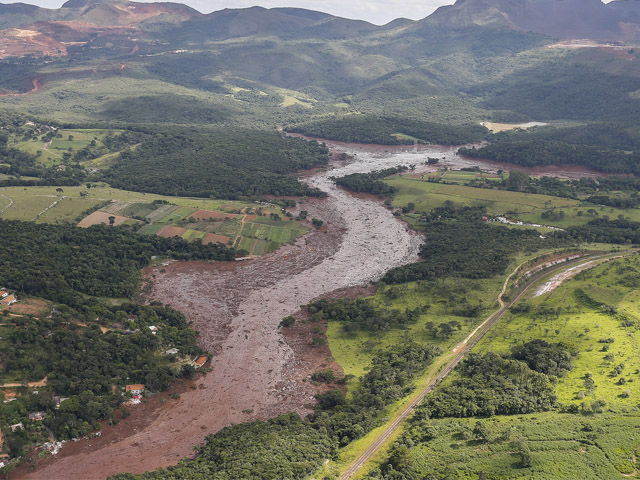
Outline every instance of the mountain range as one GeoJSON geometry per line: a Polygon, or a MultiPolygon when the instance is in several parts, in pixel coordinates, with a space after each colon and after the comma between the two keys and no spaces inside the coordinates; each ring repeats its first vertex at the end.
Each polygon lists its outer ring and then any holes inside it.
{"type": "Polygon", "coordinates": [[[58,9],[48,9],[22,3],[0,4],[0,58],[26,56],[67,56],[71,47],[88,44],[97,48],[102,43],[122,43],[133,48],[138,41],[145,42],[163,41],[177,46],[186,41],[194,42],[253,36],[273,36],[283,38],[310,38],[335,39],[400,30],[415,31],[427,26],[457,29],[478,26],[498,30],[511,30],[521,32],[532,32],[562,39],[640,40],[640,0],[618,0],[605,4],[598,0],[458,0],[454,5],[441,7],[431,15],[419,21],[397,19],[382,27],[363,21],[346,19],[320,12],[296,8],[264,8],[226,9],[203,15],[191,7],[175,3],[143,3],[124,0],[70,0],[58,9]],[[107,38],[107,42],[95,41],[107,38]]]}

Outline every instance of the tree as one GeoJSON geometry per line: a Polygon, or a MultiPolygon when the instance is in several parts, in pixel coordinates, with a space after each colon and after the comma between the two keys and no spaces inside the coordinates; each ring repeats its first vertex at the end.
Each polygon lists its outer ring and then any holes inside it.
{"type": "Polygon", "coordinates": [[[526,172],[517,170],[512,170],[509,172],[509,176],[506,182],[507,188],[511,190],[522,190],[529,182],[529,176],[526,172]]]}
{"type": "Polygon", "coordinates": [[[528,468],[532,466],[532,461],[531,452],[526,441],[523,437],[519,442],[518,446],[518,450],[520,457],[521,462],[520,463],[521,468],[528,468]]]}
{"type": "Polygon", "coordinates": [[[485,443],[489,442],[490,434],[489,430],[486,426],[482,421],[477,421],[474,427],[473,432],[477,440],[485,443]]]}
{"type": "Polygon", "coordinates": [[[116,218],[116,217],[112,215],[108,217],[109,223],[110,225],[114,225],[116,218]]]}
{"type": "Polygon", "coordinates": [[[58,187],[57,189],[56,187],[56,191],[58,194],[62,194],[64,190],[62,188],[58,187]]]}

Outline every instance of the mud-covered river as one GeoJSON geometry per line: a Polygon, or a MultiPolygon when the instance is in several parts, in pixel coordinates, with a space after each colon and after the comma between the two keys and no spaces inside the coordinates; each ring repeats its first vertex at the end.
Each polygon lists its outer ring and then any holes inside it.
{"type": "Polygon", "coordinates": [[[182,458],[193,454],[193,445],[227,425],[258,418],[265,419],[290,411],[308,412],[317,389],[303,379],[318,367],[295,352],[278,329],[280,321],[314,299],[345,287],[377,281],[388,269],[415,261],[421,238],[411,232],[378,201],[361,196],[356,197],[336,187],[329,177],[376,170],[401,164],[418,166],[416,171],[428,170],[424,163],[429,156],[441,159],[440,166],[480,165],[495,169],[501,165],[465,160],[457,156],[453,147],[424,146],[411,148],[357,146],[330,142],[333,152],[346,153],[352,158],[345,162],[333,161],[329,169],[306,176],[303,180],[328,192],[327,199],[308,199],[298,207],[326,223],[322,230],[312,232],[271,254],[251,261],[222,263],[176,262],[163,269],[148,269],[146,273],[153,285],[151,298],[171,305],[184,313],[200,333],[200,343],[214,354],[211,371],[199,381],[198,388],[183,393],[179,401],[168,403],[132,434],[110,440],[83,441],[62,450],[57,459],[47,461],[41,468],[21,478],[55,479],[101,479],[119,472],[137,473],[174,464],[182,458]]]}

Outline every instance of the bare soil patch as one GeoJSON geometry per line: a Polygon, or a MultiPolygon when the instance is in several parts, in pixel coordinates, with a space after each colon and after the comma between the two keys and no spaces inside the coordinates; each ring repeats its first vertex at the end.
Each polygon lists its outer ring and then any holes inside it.
{"type": "Polygon", "coordinates": [[[21,299],[18,296],[18,302],[8,306],[0,307],[0,311],[7,311],[13,314],[22,315],[26,315],[41,316],[49,314],[51,307],[51,303],[41,299],[31,298],[25,299],[21,299]]]}
{"type": "Polygon", "coordinates": [[[157,232],[158,236],[166,238],[170,238],[174,236],[182,237],[183,234],[187,232],[187,229],[179,227],[171,226],[166,226],[157,232]]]}
{"type": "Polygon", "coordinates": [[[216,234],[208,233],[203,237],[202,242],[203,244],[212,243],[222,243],[226,245],[229,241],[230,237],[225,236],[216,234]]]}
{"type": "Polygon", "coordinates": [[[110,225],[109,217],[114,217],[115,220],[113,225],[117,226],[131,219],[127,217],[113,214],[100,211],[96,211],[91,214],[78,223],[78,227],[88,227],[93,225],[104,224],[110,225]]]}

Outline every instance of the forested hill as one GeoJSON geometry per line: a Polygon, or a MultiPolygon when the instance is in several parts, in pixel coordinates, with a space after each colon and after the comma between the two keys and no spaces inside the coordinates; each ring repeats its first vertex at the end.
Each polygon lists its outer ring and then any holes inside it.
{"type": "Polygon", "coordinates": [[[286,127],[286,131],[305,134],[309,136],[339,141],[357,143],[391,145],[422,143],[430,143],[444,145],[458,145],[477,142],[487,137],[488,130],[480,125],[448,125],[421,120],[391,116],[360,115],[354,114],[346,116],[325,118],[286,127]]]}
{"type": "Polygon", "coordinates": [[[585,126],[560,128],[540,127],[528,130],[516,130],[493,135],[489,138],[490,143],[480,148],[461,148],[459,153],[476,158],[481,158],[527,166],[570,164],[584,165],[597,170],[610,173],[640,173],[640,139],[630,133],[633,129],[610,124],[593,123],[585,126]]]}
{"type": "Polygon", "coordinates": [[[322,192],[308,187],[289,174],[298,170],[326,164],[328,160],[328,149],[315,142],[309,142],[296,138],[287,138],[275,133],[259,131],[224,129],[220,128],[193,134],[168,132],[155,134],[141,145],[121,153],[114,167],[106,171],[103,178],[113,186],[130,190],[180,196],[233,199],[264,195],[303,195],[322,196],[322,192]]]}

